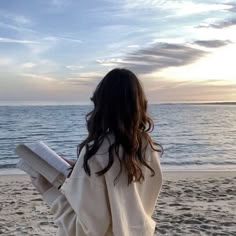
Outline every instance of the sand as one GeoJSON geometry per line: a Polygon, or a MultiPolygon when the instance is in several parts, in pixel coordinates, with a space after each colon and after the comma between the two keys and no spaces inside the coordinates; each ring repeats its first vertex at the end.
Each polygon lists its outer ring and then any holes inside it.
{"type": "MultiPolygon", "coordinates": [[[[162,191],[158,200],[155,212],[153,216],[157,223],[156,230],[156,235],[168,235],[172,236],[177,235],[216,235],[236,235],[236,172],[232,171],[228,172],[218,171],[199,172],[197,171],[184,171],[180,172],[172,171],[170,172],[164,172],[164,179],[162,191]]],[[[41,197],[34,188],[27,176],[21,175],[0,175],[0,235],[12,236],[35,235],[55,235],[56,231],[56,227],[53,222],[53,218],[49,211],[49,207],[43,202],[41,197]]]]}

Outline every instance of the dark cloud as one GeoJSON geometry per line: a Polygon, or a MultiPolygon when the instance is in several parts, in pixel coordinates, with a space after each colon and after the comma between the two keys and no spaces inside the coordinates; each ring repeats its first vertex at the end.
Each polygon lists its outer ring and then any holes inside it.
{"type": "Polygon", "coordinates": [[[217,23],[215,24],[210,25],[210,27],[215,28],[221,29],[224,28],[229,27],[235,25],[236,25],[236,18],[232,19],[231,19],[227,21],[223,21],[218,23],[217,25],[217,23]]]}
{"type": "Polygon", "coordinates": [[[232,8],[229,9],[230,12],[236,12],[236,3],[234,2],[233,2],[229,4],[232,8]]]}
{"type": "Polygon", "coordinates": [[[113,59],[103,60],[97,60],[98,63],[103,64],[108,64],[113,65],[119,67],[124,67],[133,71],[136,73],[145,74],[165,68],[170,67],[175,67],[182,66],[193,63],[202,57],[211,52],[193,47],[194,45],[198,45],[203,46],[209,48],[216,48],[224,46],[232,42],[228,40],[198,40],[188,44],[181,44],[159,43],[154,44],[146,48],[140,49],[128,54],[119,62],[113,59]]]}
{"type": "Polygon", "coordinates": [[[184,45],[176,44],[162,43],[158,43],[145,49],[141,49],[129,54],[124,58],[122,62],[117,65],[121,67],[125,67],[138,73],[149,73],[155,70],[158,70],[164,68],[175,66],[181,66],[192,63],[197,60],[201,57],[205,55],[207,52],[184,45]]]}
{"type": "Polygon", "coordinates": [[[194,42],[195,44],[206,47],[211,48],[217,48],[223,46],[224,46],[231,43],[231,41],[227,40],[198,40],[194,42]]]}
{"type": "MultiPolygon", "coordinates": [[[[228,27],[235,25],[236,25],[236,18],[232,18],[234,19],[230,19],[214,23],[209,24],[199,25],[198,28],[213,28],[220,29],[228,27]]],[[[235,13],[236,11],[236,6],[235,8],[235,13]]]]}

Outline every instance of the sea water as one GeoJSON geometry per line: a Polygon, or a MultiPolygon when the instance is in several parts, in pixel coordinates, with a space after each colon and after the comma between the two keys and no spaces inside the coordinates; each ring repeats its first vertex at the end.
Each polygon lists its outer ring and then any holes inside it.
{"type": "MultiPolygon", "coordinates": [[[[154,122],[155,129],[149,135],[156,141],[162,144],[164,151],[161,161],[163,169],[180,170],[188,170],[192,169],[197,170],[236,170],[236,105],[204,105],[182,104],[162,104],[160,105],[149,105],[148,112],[154,122]]],[[[15,146],[20,143],[31,143],[40,140],[44,141],[53,149],[61,155],[70,159],[77,159],[77,154],[76,147],[86,137],[87,133],[85,117],[88,112],[92,110],[92,106],[86,105],[49,105],[27,106],[0,106],[0,170],[14,172],[18,158],[14,152],[15,146]]]]}

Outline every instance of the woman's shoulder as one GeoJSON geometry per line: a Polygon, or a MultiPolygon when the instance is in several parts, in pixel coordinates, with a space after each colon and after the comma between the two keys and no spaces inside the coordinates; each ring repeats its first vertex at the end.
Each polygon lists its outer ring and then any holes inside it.
{"type": "MultiPolygon", "coordinates": [[[[107,166],[107,162],[109,157],[109,149],[110,145],[114,142],[114,137],[111,135],[107,136],[102,140],[102,141],[95,154],[90,158],[89,157],[88,163],[91,168],[91,170],[95,170],[95,172],[101,170],[102,167],[103,169],[106,164],[107,166]]],[[[81,150],[79,156],[76,163],[77,168],[83,168],[84,160],[84,156],[86,152],[86,147],[84,146],[81,150]]],[[[92,143],[92,142],[88,144],[91,145],[92,143]]]]}

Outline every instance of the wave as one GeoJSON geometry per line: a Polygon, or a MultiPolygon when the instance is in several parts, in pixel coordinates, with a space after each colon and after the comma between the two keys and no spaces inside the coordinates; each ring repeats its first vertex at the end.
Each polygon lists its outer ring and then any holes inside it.
{"type": "MultiPolygon", "coordinates": [[[[180,162],[169,162],[161,161],[161,165],[164,166],[168,167],[169,166],[174,167],[174,166],[178,167],[183,166],[187,167],[188,166],[206,166],[235,166],[236,168],[236,162],[226,161],[221,163],[219,162],[213,162],[215,161],[209,162],[192,162],[188,161],[180,162]]],[[[17,164],[12,164],[8,163],[10,164],[0,164],[0,169],[8,169],[17,168],[16,165],[17,164]]]]}
{"type": "Polygon", "coordinates": [[[216,161],[206,161],[208,162],[194,161],[196,162],[190,161],[174,162],[170,161],[170,162],[165,161],[161,161],[161,164],[164,165],[175,166],[179,166],[184,165],[182,166],[197,165],[201,166],[216,165],[216,166],[223,165],[236,165],[236,161],[226,161],[222,162],[216,161]]]}
{"type": "Polygon", "coordinates": [[[0,167],[0,169],[7,169],[16,168],[16,164],[1,164],[0,167]]]}

